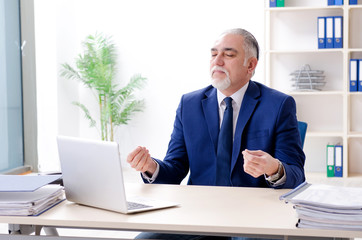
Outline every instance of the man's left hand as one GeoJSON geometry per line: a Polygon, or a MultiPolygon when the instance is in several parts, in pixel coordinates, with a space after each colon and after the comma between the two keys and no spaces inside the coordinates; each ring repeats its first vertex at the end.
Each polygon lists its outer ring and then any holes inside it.
{"type": "Polygon", "coordinates": [[[244,158],[244,171],[252,176],[256,178],[264,174],[270,176],[277,173],[279,166],[279,161],[267,153],[263,151],[259,150],[249,150],[245,149],[242,153],[244,158]]]}

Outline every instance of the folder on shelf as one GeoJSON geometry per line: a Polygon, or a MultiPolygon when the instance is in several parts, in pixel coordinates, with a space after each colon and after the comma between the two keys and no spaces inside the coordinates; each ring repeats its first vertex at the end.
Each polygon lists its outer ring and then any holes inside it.
{"type": "Polygon", "coordinates": [[[276,6],[279,7],[284,7],[285,5],[285,4],[284,0],[276,0],[276,6]]]}
{"type": "Polygon", "coordinates": [[[357,83],[358,85],[357,90],[362,92],[362,59],[359,59],[357,63],[357,83]]]}
{"type": "Polygon", "coordinates": [[[335,149],[334,147],[335,152],[334,153],[335,161],[334,176],[337,177],[343,177],[343,146],[341,145],[335,145],[335,149]]]}
{"type": "Polygon", "coordinates": [[[350,71],[349,75],[350,85],[350,92],[356,92],[358,89],[358,79],[357,81],[358,75],[358,59],[350,59],[350,71]]]}
{"type": "Polygon", "coordinates": [[[333,22],[334,28],[334,34],[333,39],[334,37],[334,48],[343,48],[343,17],[341,16],[335,16],[334,19],[334,24],[333,22]]]}
{"type": "Polygon", "coordinates": [[[357,5],[357,0],[349,0],[349,4],[352,5],[357,5]]]}
{"type": "Polygon", "coordinates": [[[335,172],[334,162],[335,158],[334,157],[335,152],[334,145],[329,145],[328,143],[327,148],[327,177],[334,177],[334,170],[335,172]]]}
{"type": "Polygon", "coordinates": [[[317,28],[318,34],[318,47],[319,49],[324,48],[326,47],[325,42],[325,26],[326,18],[324,17],[318,17],[318,30],[317,28]]]}
{"type": "Polygon", "coordinates": [[[333,32],[334,28],[333,27],[334,17],[326,17],[326,27],[325,31],[326,41],[326,48],[333,48],[334,41],[333,36],[334,35],[333,32]]]}
{"type": "Polygon", "coordinates": [[[328,0],[328,6],[336,5],[335,4],[335,0],[328,0]]]}
{"type": "Polygon", "coordinates": [[[270,7],[276,7],[277,5],[276,4],[276,0],[270,0],[270,7]]]}
{"type": "Polygon", "coordinates": [[[335,5],[343,5],[343,0],[335,0],[335,5]]]}

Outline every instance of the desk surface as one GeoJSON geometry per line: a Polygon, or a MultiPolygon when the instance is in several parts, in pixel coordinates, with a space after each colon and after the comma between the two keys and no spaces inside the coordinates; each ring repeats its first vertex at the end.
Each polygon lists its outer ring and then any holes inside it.
{"type": "Polygon", "coordinates": [[[135,195],[153,198],[160,198],[181,203],[178,207],[128,215],[79,205],[66,201],[37,217],[16,217],[0,216],[0,222],[5,223],[80,228],[128,230],[140,231],[179,232],[209,235],[240,235],[244,234],[269,235],[310,236],[343,237],[349,238],[362,237],[362,232],[352,231],[305,229],[299,229],[295,227],[297,220],[295,211],[291,205],[279,200],[279,196],[289,190],[279,190],[260,188],[239,188],[172,185],[126,184],[126,190],[129,195],[135,195]]]}

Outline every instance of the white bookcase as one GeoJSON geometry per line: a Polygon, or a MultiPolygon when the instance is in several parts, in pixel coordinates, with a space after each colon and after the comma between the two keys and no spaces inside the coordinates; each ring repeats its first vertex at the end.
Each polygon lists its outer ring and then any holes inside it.
{"type": "Polygon", "coordinates": [[[297,118],[308,123],[308,128],[304,148],[306,159],[305,169],[307,173],[318,174],[326,179],[326,144],[343,144],[343,178],[362,177],[362,92],[349,93],[349,58],[362,58],[362,0],[358,0],[358,5],[349,5],[349,0],[344,0],[344,6],[327,6],[327,0],[285,0],[285,7],[269,8],[269,0],[265,0],[265,77],[267,85],[293,96],[297,104],[297,118]],[[343,48],[336,49],[318,49],[317,32],[317,20],[318,16],[343,16],[343,48]],[[313,70],[324,70],[326,84],[322,91],[307,92],[293,91],[290,73],[301,68],[305,64],[309,64],[313,70]]]}

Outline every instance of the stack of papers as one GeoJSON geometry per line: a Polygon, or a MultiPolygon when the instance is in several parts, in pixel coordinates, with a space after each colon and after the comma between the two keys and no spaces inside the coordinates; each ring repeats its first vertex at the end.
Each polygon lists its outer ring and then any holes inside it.
{"type": "Polygon", "coordinates": [[[32,192],[0,192],[0,215],[15,216],[21,216],[38,215],[50,208],[54,206],[64,200],[64,194],[63,187],[59,185],[46,185],[32,192]]]}
{"type": "Polygon", "coordinates": [[[296,211],[298,219],[296,226],[302,228],[334,229],[345,230],[362,230],[362,188],[346,187],[340,187],[321,184],[312,184],[304,183],[295,189],[280,197],[281,200],[285,200],[286,203],[292,203],[294,208],[296,211]]]}
{"type": "Polygon", "coordinates": [[[61,178],[61,175],[47,175],[43,176],[33,175],[0,175],[0,215],[25,216],[34,215],[38,215],[50,208],[56,205],[65,199],[63,187],[62,186],[53,184],[46,185],[61,178]]]}

